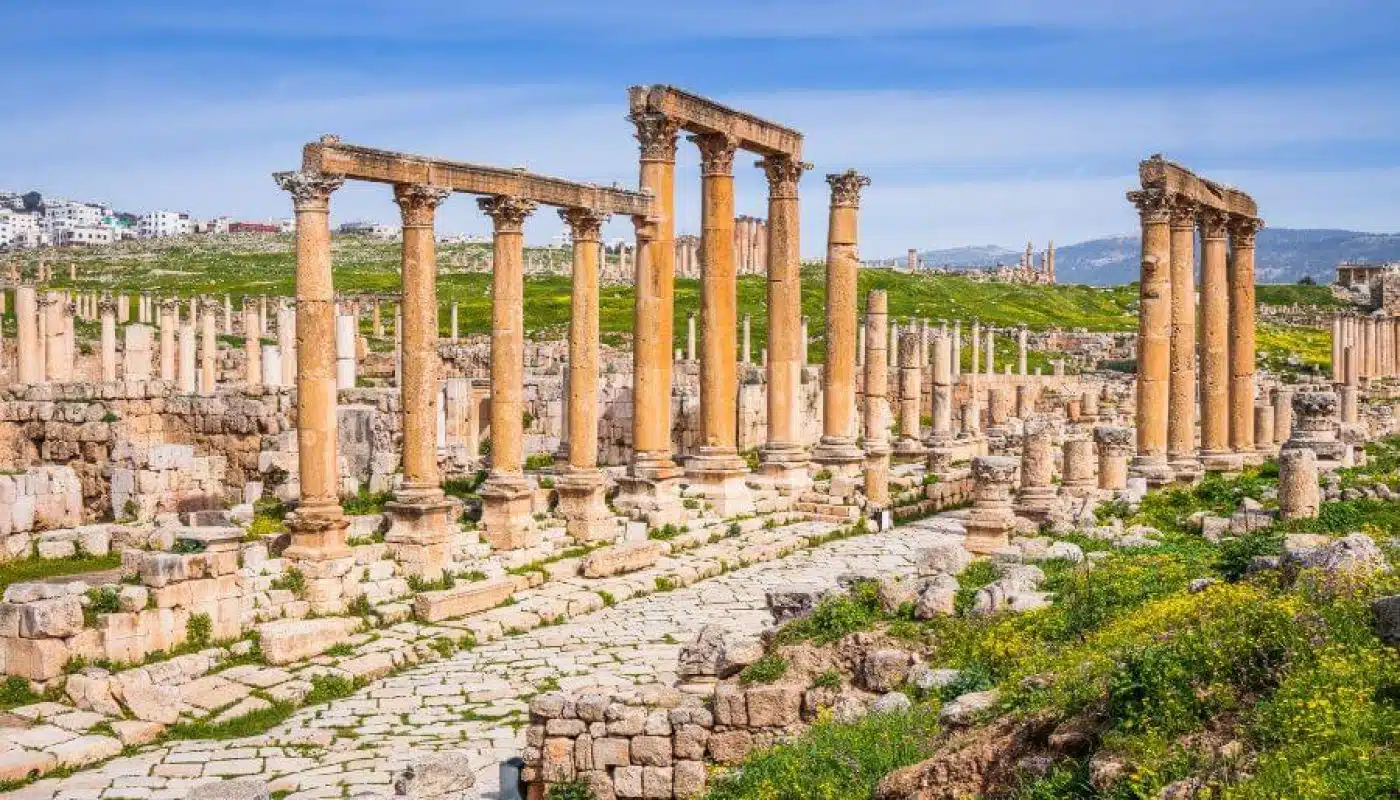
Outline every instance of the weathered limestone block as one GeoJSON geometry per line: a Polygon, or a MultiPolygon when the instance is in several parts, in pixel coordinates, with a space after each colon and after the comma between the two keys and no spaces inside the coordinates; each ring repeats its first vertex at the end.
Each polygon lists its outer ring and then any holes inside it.
{"type": "Polygon", "coordinates": [[[497,607],[515,591],[515,581],[507,576],[470,583],[461,584],[445,590],[422,592],[415,597],[413,603],[415,618],[425,622],[434,622],[475,613],[497,607]]]}
{"type": "Polygon", "coordinates": [[[584,558],[581,567],[583,576],[587,578],[603,578],[635,571],[651,566],[663,555],[663,548],[660,542],[647,540],[606,546],[592,552],[584,558]]]}
{"type": "Polygon", "coordinates": [[[347,642],[360,626],[359,619],[328,617],[327,618],[296,620],[281,620],[262,624],[256,627],[260,648],[267,662],[276,665],[292,663],[318,655],[337,644],[347,642]]]}
{"type": "Polygon", "coordinates": [[[441,751],[421,758],[411,764],[395,776],[394,783],[395,796],[416,800],[454,800],[468,796],[468,791],[474,786],[475,778],[467,753],[458,751],[441,751]]]}
{"type": "Polygon", "coordinates": [[[83,629],[82,607],[77,596],[70,595],[66,597],[36,601],[19,606],[19,636],[32,639],[69,637],[76,634],[83,629]]]}

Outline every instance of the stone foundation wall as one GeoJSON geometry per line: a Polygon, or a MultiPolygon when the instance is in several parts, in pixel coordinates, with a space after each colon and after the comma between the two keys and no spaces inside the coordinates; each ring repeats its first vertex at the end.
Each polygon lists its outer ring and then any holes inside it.
{"type": "MultiPolygon", "coordinates": [[[[82,499],[80,482],[74,470],[65,466],[41,466],[15,471],[11,474],[0,474],[0,536],[9,537],[51,529],[72,527],[81,523],[82,499]]],[[[16,547],[7,542],[4,550],[26,552],[29,547],[16,547]]]]}

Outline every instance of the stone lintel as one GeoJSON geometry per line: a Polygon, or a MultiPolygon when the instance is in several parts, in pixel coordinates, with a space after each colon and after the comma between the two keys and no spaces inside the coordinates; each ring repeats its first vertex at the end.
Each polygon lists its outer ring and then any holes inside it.
{"type": "Polygon", "coordinates": [[[653,217],[656,212],[656,200],[649,192],[618,189],[541,175],[516,168],[507,168],[463,162],[348,144],[329,137],[324,140],[305,144],[303,154],[303,170],[339,175],[352,179],[393,184],[423,184],[471,194],[512,196],[562,208],[588,208],[602,213],[638,217],[653,217]]]}
{"type": "Polygon", "coordinates": [[[724,106],[708,98],[668,85],[650,85],[629,87],[629,105],[632,115],[649,112],[660,113],[676,121],[684,129],[693,133],[718,133],[730,136],[737,140],[741,149],[766,155],[784,155],[801,162],[803,138],[802,133],[751,114],[724,106]]]}
{"type": "Polygon", "coordinates": [[[1258,218],[1258,206],[1251,196],[1237,189],[1199,176],[1185,167],[1166,159],[1160,154],[1156,154],[1140,162],[1139,175],[1143,189],[1160,188],[1169,194],[1187,199],[1200,206],[1250,218],[1258,218]]]}

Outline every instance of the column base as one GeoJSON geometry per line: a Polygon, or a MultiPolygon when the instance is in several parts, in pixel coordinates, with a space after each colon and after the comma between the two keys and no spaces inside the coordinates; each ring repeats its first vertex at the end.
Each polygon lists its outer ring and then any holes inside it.
{"type": "Polygon", "coordinates": [[[392,525],[385,538],[390,553],[405,575],[415,575],[429,581],[437,581],[451,562],[452,520],[457,504],[438,495],[434,497],[414,497],[410,495],[385,504],[385,511],[392,525]]]}
{"type": "Polygon", "coordinates": [[[889,491],[890,447],[885,442],[865,442],[864,489],[867,501],[867,510],[884,509],[891,507],[891,499],[889,491]]]}
{"type": "Polygon", "coordinates": [[[811,461],[806,450],[798,444],[783,442],[773,442],[765,445],[760,452],[760,464],[755,473],[761,482],[783,492],[790,493],[799,492],[809,487],[812,481],[808,467],[811,461]]]}
{"type": "Polygon", "coordinates": [[[699,454],[688,460],[686,467],[686,476],[690,491],[707,499],[716,513],[725,518],[754,512],[755,506],[746,479],[749,472],[745,463],[732,449],[702,447],[699,454]]]}
{"type": "Polygon", "coordinates": [[[1140,455],[1134,457],[1130,463],[1129,470],[1130,477],[1139,477],[1145,479],[1149,487],[1158,488],[1170,484],[1174,479],[1174,473],[1168,463],[1165,455],[1140,455]]]}
{"type": "Polygon", "coordinates": [[[1189,484],[1194,483],[1202,477],[1204,471],[1201,461],[1192,456],[1172,456],[1169,461],[1169,467],[1175,475],[1176,481],[1189,484]]]}
{"type": "Polygon", "coordinates": [[[1204,471],[1212,473],[1227,473],[1238,472],[1243,469],[1244,461],[1238,454],[1227,451],[1201,451],[1201,464],[1204,471]]]}
{"type": "MultiPolygon", "coordinates": [[[[1079,499],[1093,496],[1098,491],[1097,486],[1097,481],[1091,478],[1083,481],[1079,481],[1068,483],[1062,483],[1060,489],[1062,495],[1068,497],[1079,499]]],[[[1172,473],[1168,472],[1169,477],[1165,480],[1170,483],[1172,473]]]]}
{"type": "Polygon", "coordinates": [[[615,507],[636,519],[645,520],[649,526],[658,527],[668,524],[679,525],[685,522],[687,515],[680,499],[681,470],[668,460],[669,466],[662,468],[651,466],[640,467],[634,462],[631,474],[619,479],[619,492],[614,502],[615,507]]]}
{"type": "Polygon", "coordinates": [[[618,519],[606,506],[606,480],[598,469],[577,469],[569,468],[556,480],[555,487],[559,495],[558,514],[566,519],[568,534],[577,541],[583,542],[606,541],[615,539],[619,532],[618,519]]]}
{"type": "Polygon", "coordinates": [[[338,504],[312,507],[302,506],[288,516],[286,523],[291,535],[291,543],[282,555],[286,558],[296,560],[324,560],[342,558],[353,554],[346,542],[346,530],[349,524],[338,504]]]}
{"type": "Polygon", "coordinates": [[[483,506],[481,522],[483,539],[495,550],[508,550],[525,548],[537,544],[538,536],[532,515],[533,492],[529,484],[520,476],[511,475],[493,476],[486,481],[480,491],[483,506]]]}
{"type": "Polygon", "coordinates": [[[865,456],[854,437],[828,436],[824,435],[813,451],[812,460],[833,472],[833,474],[858,475],[865,456]]]}
{"type": "Polygon", "coordinates": [[[913,463],[923,460],[927,454],[927,450],[921,441],[912,437],[901,437],[893,444],[892,457],[896,463],[913,463]]]}
{"type": "Polygon", "coordinates": [[[1021,488],[1013,507],[1016,515],[1028,518],[1038,522],[1043,522],[1049,519],[1055,510],[1058,498],[1057,492],[1054,486],[1033,486],[1021,488]]]}
{"type": "Polygon", "coordinates": [[[1007,547],[1010,543],[1010,534],[1015,530],[1015,520],[1010,508],[1003,507],[994,509],[973,509],[965,524],[966,536],[963,543],[964,548],[973,554],[992,554],[1007,547]]]}

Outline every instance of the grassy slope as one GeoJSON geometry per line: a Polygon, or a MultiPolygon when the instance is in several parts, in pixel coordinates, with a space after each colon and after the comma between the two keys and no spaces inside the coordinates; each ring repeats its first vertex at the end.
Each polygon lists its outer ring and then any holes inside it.
{"type": "MultiPolygon", "coordinates": [[[[943,700],[967,690],[1000,687],[1003,714],[1051,713],[1062,720],[1089,712],[1107,720],[1099,748],[1126,759],[1132,767],[1116,789],[1097,793],[1087,785],[1087,760],[1063,760],[1044,779],[1027,778],[1015,798],[1155,798],[1163,786],[1189,776],[1203,777],[1223,798],[1349,798],[1395,796],[1400,784],[1400,662],[1370,629],[1369,598],[1400,590],[1396,574],[1346,580],[1306,573],[1290,585],[1275,570],[1245,577],[1244,568],[1254,555],[1279,552],[1282,533],[1288,530],[1338,534],[1361,529],[1383,544],[1400,533],[1400,505],[1371,500],[1324,503],[1321,516],[1213,546],[1185,527],[1184,519],[1198,509],[1227,514],[1243,497],[1266,498],[1277,474],[1272,464],[1232,480],[1210,479],[1193,489],[1152,493],[1129,523],[1152,524],[1161,531],[1157,550],[1116,551],[1090,571],[1057,561],[1044,564],[1054,606],[1025,614],[943,618],[923,623],[881,612],[873,590],[859,587],[849,598],[827,601],[813,616],[784,627],[777,642],[832,642],[854,631],[876,628],[923,648],[931,665],[960,668],[965,677],[941,697],[913,694],[915,721],[925,718],[943,700]],[[1214,752],[1211,742],[1238,741],[1248,767],[1243,771],[1214,752]],[[1188,583],[1201,576],[1221,581],[1202,593],[1189,592],[1188,583]]],[[[713,786],[711,800],[869,797],[873,770],[888,770],[891,752],[908,764],[927,752],[929,732],[898,721],[876,726],[829,721],[802,738],[756,754],[713,786]]],[[[1374,444],[1369,466],[1345,471],[1343,483],[1400,482],[1400,438],[1374,444]]],[[[959,578],[964,593],[987,581],[986,571],[971,568],[959,578]]],[[[1104,542],[1077,539],[1088,550],[1108,550],[1104,542]]],[[[1400,559],[1393,545],[1387,552],[1393,565],[1400,559]]],[[[1109,506],[1099,516],[1123,511],[1109,506]]]]}
{"type": "MultiPolygon", "coordinates": [[[[78,288],[104,288],[186,295],[190,293],[291,295],[294,290],[294,257],[289,236],[270,239],[194,240],[101,250],[65,252],[56,262],[57,286],[68,286],[66,262],[79,263],[78,288]]],[[[879,268],[860,272],[860,306],[871,289],[887,290],[892,318],[977,319],[1000,326],[1128,331],[1136,328],[1136,285],[1103,288],[1067,285],[1051,287],[980,283],[954,276],[912,276],[879,268]]],[[[459,306],[459,330],[465,335],[489,332],[491,275],[464,269],[490,251],[487,244],[438,245],[438,291],[444,310],[455,301],[459,306]]],[[[333,243],[336,288],[341,292],[398,292],[398,244],[339,237],[333,243]]],[[[565,277],[531,277],[525,285],[525,325],[533,335],[561,335],[568,323],[571,282],[565,277]]],[[[600,326],[605,342],[618,343],[633,327],[632,287],[608,286],[600,292],[600,326]]],[[[824,270],[818,265],[803,269],[803,308],[813,339],[813,360],[821,358],[825,299],[824,270]]],[[[739,280],[738,313],[752,315],[755,360],[766,335],[766,283],[762,277],[748,276],[739,280]]],[[[1260,303],[1335,304],[1326,286],[1258,286],[1260,303]]],[[[687,314],[699,312],[699,281],[677,280],[674,337],[677,347],[685,345],[687,314]]],[[[1003,337],[997,352],[1004,359],[1015,351],[1009,338],[1003,337]]],[[[1261,336],[1261,346],[1284,346],[1261,336]]],[[[1048,357],[1032,359],[1032,366],[1048,364],[1048,357]]],[[[555,263],[569,257],[566,253],[554,252],[555,263]]],[[[446,332],[449,318],[445,310],[441,321],[446,332]]]]}

